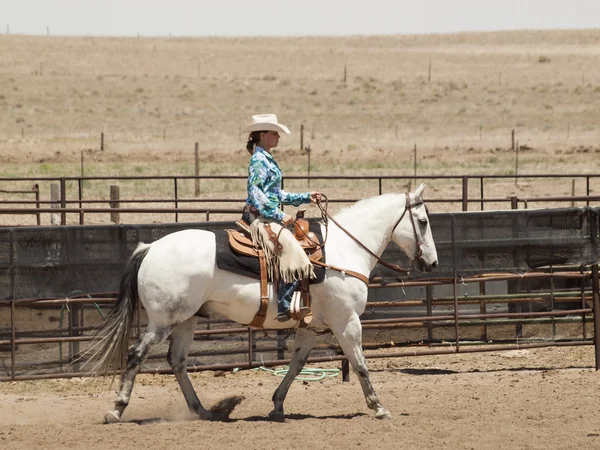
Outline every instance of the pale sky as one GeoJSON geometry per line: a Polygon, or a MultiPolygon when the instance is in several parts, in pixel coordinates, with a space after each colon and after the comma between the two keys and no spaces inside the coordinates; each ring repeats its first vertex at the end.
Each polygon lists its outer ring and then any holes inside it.
{"type": "Polygon", "coordinates": [[[45,35],[49,29],[50,35],[137,36],[273,36],[414,34],[523,29],[563,29],[600,28],[600,0],[365,0],[141,0],[0,0],[0,33],[45,35]]]}

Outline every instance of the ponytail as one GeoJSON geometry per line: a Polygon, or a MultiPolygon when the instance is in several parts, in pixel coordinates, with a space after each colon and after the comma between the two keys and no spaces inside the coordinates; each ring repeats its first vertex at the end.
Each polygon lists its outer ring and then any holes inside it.
{"type": "Polygon", "coordinates": [[[247,151],[252,155],[254,153],[254,149],[260,140],[260,133],[263,131],[254,131],[250,133],[246,147],[247,151]]]}

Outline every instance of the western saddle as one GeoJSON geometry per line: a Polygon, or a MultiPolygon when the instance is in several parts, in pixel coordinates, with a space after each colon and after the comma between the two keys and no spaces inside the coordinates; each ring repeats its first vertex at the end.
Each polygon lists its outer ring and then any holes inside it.
{"type": "MultiPolygon", "coordinates": [[[[226,229],[230,246],[233,251],[246,256],[259,258],[261,299],[259,309],[250,325],[256,328],[262,328],[266,317],[268,304],[268,278],[265,255],[262,249],[255,249],[252,241],[249,224],[241,219],[235,222],[239,229],[226,229]]],[[[322,245],[315,234],[309,230],[309,222],[304,217],[305,209],[300,209],[297,213],[294,225],[294,235],[306,253],[312,263],[320,262],[323,256],[322,245]]],[[[312,311],[305,315],[301,313],[301,309],[310,308],[309,279],[300,280],[299,295],[294,295],[291,306],[290,315],[293,320],[301,321],[301,325],[307,326],[312,320],[312,311]]],[[[279,244],[276,233],[272,231],[268,223],[264,226],[277,249],[279,244]]],[[[278,279],[273,279],[273,286],[278,286],[278,279]]]]}

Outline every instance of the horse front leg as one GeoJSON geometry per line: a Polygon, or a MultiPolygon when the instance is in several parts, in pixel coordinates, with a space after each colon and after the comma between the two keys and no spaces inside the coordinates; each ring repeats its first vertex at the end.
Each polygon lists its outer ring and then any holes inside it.
{"type": "Polygon", "coordinates": [[[351,366],[357,375],[359,379],[365,398],[367,406],[376,412],[376,418],[383,419],[391,418],[391,414],[380,402],[372,386],[362,348],[362,327],[358,315],[353,314],[352,318],[345,324],[339,324],[331,328],[351,366]]]}
{"type": "Polygon", "coordinates": [[[274,408],[268,415],[275,420],[282,420],[284,417],[284,411],[283,404],[289,389],[296,376],[301,372],[316,341],[316,333],[307,329],[299,328],[296,333],[296,337],[294,343],[294,347],[288,372],[274,393],[272,399],[274,403],[274,408]]]}

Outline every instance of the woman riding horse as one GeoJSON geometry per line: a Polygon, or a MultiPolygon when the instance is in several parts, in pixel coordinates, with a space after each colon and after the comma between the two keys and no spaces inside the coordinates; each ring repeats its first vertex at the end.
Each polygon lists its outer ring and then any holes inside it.
{"type": "Polygon", "coordinates": [[[272,113],[252,116],[252,123],[240,131],[240,133],[248,132],[249,136],[246,148],[251,155],[248,171],[247,196],[243,219],[251,225],[254,245],[262,247],[269,262],[271,273],[280,280],[278,292],[278,308],[277,321],[284,322],[290,319],[290,301],[302,278],[314,277],[313,268],[300,245],[287,227],[293,224],[294,220],[292,216],[283,212],[280,208],[280,204],[297,206],[308,202],[318,203],[321,199],[320,192],[292,193],[284,191],[281,187],[282,173],[270,150],[278,146],[280,133],[291,134],[285,125],[278,123],[277,116],[272,113]],[[282,245],[282,250],[276,252],[265,230],[266,223],[282,245]]]}

